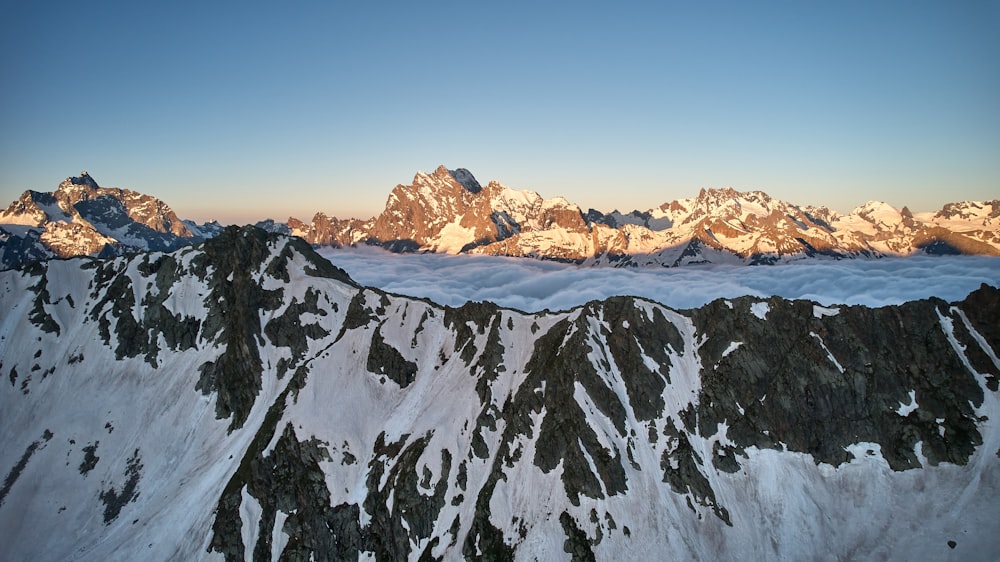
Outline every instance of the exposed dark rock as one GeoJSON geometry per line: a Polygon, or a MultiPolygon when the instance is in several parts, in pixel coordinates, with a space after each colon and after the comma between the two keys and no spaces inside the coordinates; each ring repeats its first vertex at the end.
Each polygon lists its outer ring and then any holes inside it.
{"type": "Polygon", "coordinates": [[[373,450],[374,457],[370,463],[367,481],[368,493],[363,507],[371,516],[368,532],[371,547],[378,560],[399,560],[408,559],[410,555],[410,542],[429,538],[445,501],[448,477],[451,471],[452,457],[446,449],[441,451],[441,473],[430,497],[420,492],[416,464],[431,440],[429,434],[407,443],[408,435],[401,437],[399,441],[385,444],[381,435],[373,450]],[[384,478],[385,486],[379,486],[384,478]],[[390,494],[393,499],[389,508],[390,494]]]}
{"type": "MultiPolygon", "coordinates": [[[[497,431],[496,421],[503,415],[493,402],[492,384],[506,369],[502,362],[504,350],[502,346],[499,331],[501,316],[496,313],[490,326],[485,345],[476,362],[471,368],[470,373],[477,378],[476,389],[482,408],[476,420],[472,442],[473,452],[477,457],[485,459],[489,457],[489,449],[483,434],[483,430],[497,431]]],[[[462,356],[464,361],[467,350],[476,351],[471,339],[462,348],[462,356]]],[[[455,327],[459,328],[458,337],[471,336],[462,332],[461,327],[468,328],[468,323],[455,322],[455,327]]],[[[467,361],[472,359],[471,355],[467,361]]]]}
{"type": "Polygon", "coordinates": [[[375,330],[372,338],[366,366],[368,371],[374,374],[384,375],[401,387],[405,388],[412,383],[415,379],[418,368],[414,362],[406,360],[397,349],[385,342],[381,333],[381,326],[375,330]]]}
{"type": "Polygon", "coordinates": [[[44,430],[42,439],[31,442],[21,457],[8,473],[4,480],[3,485],[0,489],[0,506],[2,506],[11,489],[36,451],[44,447],[53,435],[49,430],[44,430]]]}
{"type": "Polygon", "coordinates": [[[669,369],[672,365],[667,351],[683,355],[684,345],[677,328],[666,319],[658,308],[653,309],[653,319],[648,318],[645,312],[639,308],[632,298],[616,297],[603,302],[600,307],[604,320],[612,329],[604,329],[603,335],[607,342],[610,353],[621,374],[633,410],[640,422],[659,418],[664,408],[662,394],[666,384],[670,382],[669,369]],[[645,355],[661,366],[656,372],[649,369],[641,358],[645,355]]]}
{"type": "Polygon", "coordinates": [[[84,458],[79,467],[79,473],[85,476],[95,468],[97,463],[101,459],[95,453],[100,442],[96,441],[93,443],[84,447],[83,446],[84,458]]]}
{"type": "Polygon", "coordinates": [[[156,294],[149,293],[143,300],[144,310],[142,321],[142,329],[147,339],[145,346],[147,362],[157,367],[158,343],[159,335],[163,336],[169,348],[176,351],[186,350],[195,347],[201,323],[198,319],[190,316],[182,318],[180,314],[171,314],[164,305],[173,290],[175,283],[179,281],[183,272],[173,256],[165,253],[151,262],[147,259],[140,264],[139,269],[148,276],[153,275],[156,289],[156,294]]]}
{"type": "Polygon", "coordinates": [[[49,333],[60,334],[60,326],[46,309],[45,305],[51,305],[50,295],[47,289],[47,266],[43,264],[37,263],[29,268],[33,276],[38,276],[39,280],[35,285],[31,286],[31,290],[35,293],[35,297],[33,301],[33,307],[29,315],[30,322],[44,331],[49,333]]]}
{"type": "Polygon", "coordinates": [[[444,324],[456,332],[455,352],[461,352],[461,356],[466,365],[470,364],[477,350],[471,345],[475,338],[473,328],[468,325],[471,321],[476,327],[475,331],[482,335],[492,323],[499,309],[497,305],[491,302],[468,302],[457,308],[445,307],[444,324]]]}
{"type": "MultiPolygon", "coordinates": [[[[986,344],[993,350],[1000,348],[1000,324],[997,320],[996,312],[1000,302],[1000,289],[982,283],[980,288],[970,294],[959,306],[962,312],[969,320],[976,332],[984,339],[986,344]]],[[[987,377],[990,391],[997,392],[1000,375],[996,365],[985,357],[985,352],[978,343],[966,346],[967,350],[975,368],[987,377]]],[[[957,320],[953,323],[965,337],[964,341],[969,341],[969,335],[963,322],[957,320]]],[[[993,208],[1000,209],[1000,203],[993,208]]]]}
{"type": "Polygon", "coordinates": [[[216,410],[218,418],[231,417],[230,430],[242,427],[261,388],[262,367],[258,346],[261,336],[259,311],[275,310],[280,304],[282,290],[265,290],[250,273],[260,270],[263,262],[270,254],[269,243],[277,237],[252,227],[229,227],[221,234],[203,244],[202,253],[191,263],[201,278],[207,278],[210,266],[213,273],[208,281],[211,291],[205,302],[209,312],[203,324],[202,338],[224,342],[227,347],[217,360],[204,363],[200,368],[201,376],[196,388],[206,394],[217,393],[216,410]]]}
{"type": "Polygon", "coordinates": [[[367,325],[372,321],[378,320],[378,316],[374,310],[367,306],[367,291],[363,290],[357,292],[349,303],[344,322],[335,340],[339,341],[347,331],[359,328],[367,325]]]}
{"type": "Polygon", "coordinates": [[[582,315],[576,321],[562,320],[537,339],[532,355],[526,366],[528,376],[515,395],[509,409],[505,407],[504,417],[516,432],[530,436],[533,432],[528,412],[546,412],[541,422],[533,462],[547,474],[561,464],[563,484],[572,505],[579,505],[579,495],[595,498],[605,498],[604,489],[609,496],[627,491],[626,479],[619,451],[609,451],[601,445],[587,415],[575,398],[575,384],[579,383],[602,413],[614,422],[624,436],[624,407],[613,392],[603,381],[589,361],[583,360],[591,349],[587,341],[586,317],[582,315]],[[590,472],[590,462],[596,467],[598,474],[590,472]],[[544,388],[540,394],[534,390],[544,388]]]}
{"type": "Polygon", "coordinates": [[[96,181],[91,177],[87,171],[83,171],[80,176],[76,177],[70,177],[69,180],[72,184],[77,185],[89,187],[93,189],[99,189],[99,186],[96,181]]]}
{"type": "Polygon", "coordinates": [[[125,505],[136,500],[139,494],[138,485],[142,475],[143,467],[139,453],[139,449],[135,449],[134,453],[127,461],[124,475],[126,479],[120,491],[113,486],[101,492],[99,496],[104,506],[103,518],[106,525],[115,520],[120,514],[125,505]]]}
{"type": "Polygon", "coordinates": [[[300,362],[304,356],[308,346],[308,340],[319,340],[331,334],[316,322],[308,324],[303,324],[301,318],[303,314],[309,313],[325,317],[326,312],[318,306],[319,293],[310,288],[306,291],[302,303],[293,297],[292,301],[281,315],[273,318],[267,323],[264,329],[264,333],[275,346],[287,347],[293,352],[290,362],[282,358],[278,365],[278,377],[282,377],[289,367],[300,362]]]}
{"type": "Polygon", "coordinates": [[[708,339],[700,348],[704,370],[698,412],[699,432],[707,437],[715,434],[719,423],[728,421],[728,437],[740,447],[779,447],[779,441],[791,450],[808,453],[817,461],[836,466],[851,459],[844,447],[860,441],[880,443],[888,463],[896,470],[921,466],[913,451],[917,441],[923,442],[923,451],[931,465],[943,461],[963,464],[981,440],[972,407],[982,404],[982,390],[952,349],[937,317],[948,309],[944,302],[931,300],[875,309],[842,306],[839,315],[816,317],[809,302],[769,299],[766,321],[750,314],[751,298],[732,299],[732,311],[724,301],[716,301],[692,313],[700,334],[708,339]],[[905,417],[897,414],[898,405],[910,402],[908,392],[914,391],[919,408],[905,417]],[[734,341],[743,344],[723,358],[723,351],[734,341]],[[944,437],[935,420],[944,418],[944,437]]]}
{"type": "Polygon", "coordinates": [[[664,450],[660,468],[664,471],[663,482],[667,482],[676,493],[688,495],[689,507],[691,498],[698,503],[711,508],[716,515],[728,525],[732,525],[726,508],[718,504],[715,494],[708,479],[699,467],[704,464],[701,458],[692,448],[686,432],[679,431],[675,428],[671,419],[667,418],[663,434],[668,438],[670,446],[664,450]]]}
{"type": "Polygon", "coordinates": [[[592,562],[596,560],[588,538],[585,532],[577,527],[575,519],[564,511],[559,515],[559,520],[566,536],[563,547],[564,551],[570,554],[572,562],[592,562]]]}
{"type": "Polygon", "coordinates": [[[273,438],[276,432],[278,424],[284,412],[292,387],[291,380],[289,385],[269,407],[263,421],[257,430],[237,468],[227,483],[219,499],[212,528],[213,533],[208,552],[220,552],[228,562],[246,560],[246,546],[242,539],[242,520],[240,515],[241,493],[244,487],[248,486],[254,477],[253,467],[255,463],[262,462],[264,450],[273,438]]]}
{"type": "MultiPolygon", "coordinates": [[[[98,321],[100,334],[106,344],[112,347],[111,320],[115,319],[115,334],[118,340],[114,346],[117,359],[150,354],[149,342],[139,323],[133,315],[136,303],[132,282],[123,265],[116,270],[108,271],[109,268],[102,268],[102,273],[109,272],[110,283],[105,284],[98,280],[95,296],[104,285],[103,297],[91,308],[90,319],[98,321]]],[[[108,262],[113,266],[114,262],[108,262]]]]}
{"type": "Polygon", "coordinates": [[[292,427],[289,423],[271,453],[256,459],[250,464],[250,479],[247,485],[248,492],[259,501],[263,510],[259,527],[259,539],[253,550],[255,559],[270,559],[272,549],[271,539],[277,510],[288,514],[282,530],[290,538],[280,555],[282,559],[301,560],[313,559],[356,560],[363,543],[362,531],[358,525],[359,507],[355,504],[330,505],[330,495],[325,483],[325,476],[318,463],[331,460],[325,445],[314,439],[299,442],[292,427]]]}

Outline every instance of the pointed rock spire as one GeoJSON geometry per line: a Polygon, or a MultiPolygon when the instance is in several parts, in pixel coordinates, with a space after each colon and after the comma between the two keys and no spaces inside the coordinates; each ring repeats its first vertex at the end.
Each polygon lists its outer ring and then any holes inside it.
{"type": "MultiPolygon", "coordinates": [[[[447,173],[470,192],[474,194],[479,193],[483,187],[480,184],[469,170],[464,168],[460,168],[453,170],[446,170],[447,173]]],[[[442,165],[439,169],[445,169],[442,165]]]]}
{"type": "Polygon", "coordinates": [[[70,183],[77,185],[90,187],[94,189],[100,188],[96,181],[91,177],[87,171],[82,171],[80,177],[72,177],[68,178],[70,183]]]}

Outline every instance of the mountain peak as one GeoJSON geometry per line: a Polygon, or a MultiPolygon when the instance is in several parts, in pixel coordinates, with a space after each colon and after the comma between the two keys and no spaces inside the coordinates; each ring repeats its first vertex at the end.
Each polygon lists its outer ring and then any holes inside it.
{"type": "Polygon", "coordinates": [[[69,196],[70,200],[74,203],[78,200],[83,199],[89,199],[97,189],[101,189],[98,184],[87,171],[82,171],[80,176],[72,176],[67,178],[59,184],[55,194],[64,194],[69,196]]]}
{"type": "Polygon", "coordinates": [[[154,197],[126,189],[102,188],[86,170],[78,176],[66,177],[53,192],[26,191],[19,200],[0,212],[0,223],[28,226],[43,231],[32,242],[22,235],[15,235],[18,241],[0,240],[0,268],[11,267],[23,263],[27,256],[68,257],[79,255],[108,256],[139,251],[167,251],[189,243],[200,241],[214,233],[212,227],[202,232],[195,224],[191,225],[198,233],[191,230],[166,203],[154,197]],[[36,249],[31,252],[8,251],[18,245],[30,244],[36,249]]]}
{"type": "Polygon", "coordinates": [[[896,209],[886,202],[874,200],[870,200],[864,204],[855,208],[855,211],[861,212],[872,211],[896,210],[896,209]]]}
{"type": "Polygon", "coordinates": [[[449,175],[456,181],[462,185],[470,192],[474,194],[481,192],[482,187],[470,171],[464,168],[458,168],[454,170],[446,170],[449,175]]]}
{"type": "Polygon", "coordinates": [[[887,226],[897,223],[900,219],[901,215],[900,211],[891,205],[885,202],[872,200],[859,207],[855,208],[851,213],[868,221],[877,224],[881,223],[887,226]]]}
{"type": "Polygon", "coordinates": [[[430,174],[419,170],[415,175],[411,186],[421,186],[443,188],[453,187],[457,184],[470,193],[475,195],[481,191],[482,187],[470,171],[464,168],[459,168],[452,170],[441,164],[430,174]]]}
{"type": "Polygon", "coordinates": [[[774,199],[766,193],[758,190],[746,191],[741,191],[737,190],[732,187],[727,187],[723,188],[702,188],[699,193],[697,199],[704,201],[708,200],[715,201],[734,200],[738,199],[754,201],[771,201],[774,199]]]}
{"type": "Polygon", "coordinates": [[[706,197],[721,198],[734,198],[740,195],[733,187],[727,187],[725,188],[701,188],[699,192],[698,199],[705,199],[706,197]]]}
{"type": "Polygon", "coordinates": [[[87,171],[82,171],[80,177],[71,177],[66,179],[71,185],[86,186],[95,189],[99,189],[98,183],[91,177],[87,171]]]}
{"type": "Polygon", "coordinates": [[[453,170],[449,169],[444,165],[439,165],[432,174],[427,174],[423,172],[418,172],[414,179],[414,185],[421,183],[422,177],[445,182],[449,182],[453,180],[459,184],[472,194],[477,194],[482,190],[482,186],[468,169],[462,168],[458,168],[453,170]]]}

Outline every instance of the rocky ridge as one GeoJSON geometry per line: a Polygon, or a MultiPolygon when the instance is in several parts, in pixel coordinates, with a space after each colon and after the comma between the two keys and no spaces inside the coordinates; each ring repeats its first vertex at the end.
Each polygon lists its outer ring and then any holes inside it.
{"type": "Polygon", "coordinates": [[[528,314],[479,302],[453,309],[358,286],[302,240],[249,227],[231,227],[197,246],[114,258],[55,260],[0,274],[0,370],[0,470],[6,475],[0,495],[1,558],[12,559],[374,559],[381,560],[646,559],[650,553],[682,559],[927,558],[995,559],[1000,556],[994,500],[1000,491],[999,290],[985,285],[958,303],[932,299],[876,309],[746,297],[716,301],[698,310],[674,310],[651,301],[619,296],[566,311],[528,314]]]}
{"type": "Polygon", "coordinates": [[[973,254],[1000,255],[1000,201],[951,203],[938,212],[916,214],[872,201],[844,215],[822,207],[801,207],[772,198],[762,191],[739,192],[733,189],[703,189],[696,197],[669,202],[647,211],[601,213],[592,209],[586,212],[562,198],[544,199],[535,192],[515,190],[493,181],[483,188],[467,169],[449,170],[442,165],[431,174],[419,172],[410,185],[395,186],[382,213],[368,221],[331,219],[320,212],[309,224],[289,218],[290,231],[317,245],[379,244],[393,251],[421,251],[482,254],[551,259],[598,266],[674,266],[702,263],[768,264],[809,258],[845,259],[924,254],[973,254]]]}

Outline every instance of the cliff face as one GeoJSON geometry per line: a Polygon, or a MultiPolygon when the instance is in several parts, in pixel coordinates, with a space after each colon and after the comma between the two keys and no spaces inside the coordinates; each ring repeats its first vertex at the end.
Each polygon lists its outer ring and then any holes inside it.
{"type": "Polygon", "coordinates": [[[230,228],[200,246],[112,259],[55,261],[0,275],[0,372],[0,472],[0,525],[8,531],[0,557],[45,559],[313,557],[317,559],[566,559],[674,557],[712,559],[821,558],[942,558],[949,554],[994,559],[1000,554],[994,500],[1000,490],[1000,430],[997,426],[1000,335],[1000,291],[985,285],[962,302],[918,301],[886,308],[821,307],[811,302],[748,298],[721,300],[688,312],[633,298],[611,298],[564,312],[528,314],[477,302],[453,309],[360,287],[300,240],[249,228],[230,228]]]}

